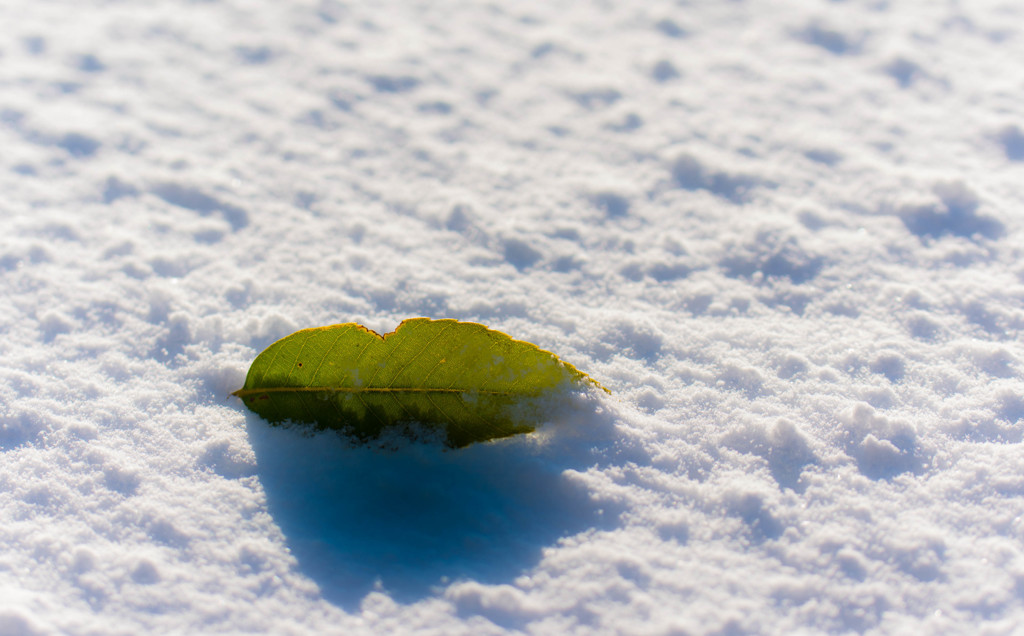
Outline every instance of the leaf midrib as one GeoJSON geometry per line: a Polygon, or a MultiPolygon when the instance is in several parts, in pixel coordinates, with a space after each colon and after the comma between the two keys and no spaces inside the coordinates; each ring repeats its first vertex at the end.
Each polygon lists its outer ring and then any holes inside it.
{"type": "Polygon", "coordinates": [[[461,394],[468,393],[486,395],[513,396],[527,396],[532,394],[526,392],[467,389],[399,387],[265,387],[267,388],[239,389],[231,394],[241,398],[248,396],[269,393],[301,392],[306,393],[312,392],[317,393],[421,393],[428,394],[432,393],[461,394]]]}

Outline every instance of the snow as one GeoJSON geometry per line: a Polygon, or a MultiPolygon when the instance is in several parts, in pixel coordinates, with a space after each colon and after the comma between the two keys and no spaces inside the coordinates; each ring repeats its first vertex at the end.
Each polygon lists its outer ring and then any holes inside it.
{"type": "Polygon", "coordinates": [[[812,0],[705,2],[440,2],[11,0],[0,7],[0,454],[0,634],[265,633],[623,634],[854,633],[1010,634],[1024,622],[1024,347],[1024,193],[1024,6],[1012,1],[812,0]],[[418,443],[392,451],[354,446],[336,436],[268,426],[231,397],[258,351],[298,328],[353,321],[383,333],[414,315],[477,321],[553,351],[613,390],[579,396],[535,434],[453,451],[418,443]]]}

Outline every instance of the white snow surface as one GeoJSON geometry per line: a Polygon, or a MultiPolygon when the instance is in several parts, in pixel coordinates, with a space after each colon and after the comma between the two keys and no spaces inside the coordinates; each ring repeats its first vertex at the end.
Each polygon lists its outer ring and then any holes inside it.
{"type": "Polygon", "coordinates": [[[0,634],[272,633],[277,634],[1011,634],[1024,625],[1024,187],[1024,5],[1016,0],[540,1],[6,0],[0,12],[0,634]],[[230,396],[261,349],[298,328],[354,321],[382,333],[415,315],[476,321],[555,352],[609,387],[613,395],[583,394],[536,434],[451,451],[419,442],[388,450],[294,427],[271,427],[230,396]]]}

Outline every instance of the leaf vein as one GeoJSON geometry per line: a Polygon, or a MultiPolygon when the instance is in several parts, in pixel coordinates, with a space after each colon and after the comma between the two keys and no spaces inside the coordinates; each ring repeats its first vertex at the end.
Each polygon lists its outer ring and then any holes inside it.
{"type": "MultiPolygon", "coordinates": [[[[394,375],[391,381],[388,385],[389,389],[393,385],[395,380],[420,356],[444,334],[452,325],[448,324],[442,329],[427,343],[416,353],[410,359],[405,366],[394,375]]],[[[427,378],[433,372],[433,368],[421,381],[420,387],[424,384],[427,378]]],[[[435,363],[434,369],[439,363],[435,363]]]]}
{"type": "Polygon", "coordinates": [[[332,356],[334,350],[338,343],[344,335],[351,331],[353,327],[349,326],[346,330],[341,331],[331,344],[325,351],[313,374],[310,379],[310,383],[314,384],[318,375],[323,365],[327,358],[332,356]]]}

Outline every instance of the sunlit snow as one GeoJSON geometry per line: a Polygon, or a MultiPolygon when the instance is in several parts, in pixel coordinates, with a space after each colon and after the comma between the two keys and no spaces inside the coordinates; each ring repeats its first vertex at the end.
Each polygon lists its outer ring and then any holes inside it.
{"type": "Polygon", "coordinates": [[[1010,634],[1024,623],[1024,188],[1024,4],[1013,0],[521,2],[272,0],[5,0],[0,12],[0,634],[686,634],[809,633],[1010,634]],[[477,321],[556,353],[613,391],[586,395],[537,433],[453,451],[427,442],[390,450],[353,446],[339,436],[269,426],[232,397],[256,353],[299,328],[355,321],[382,334],[413,316],[477,321]]]}

